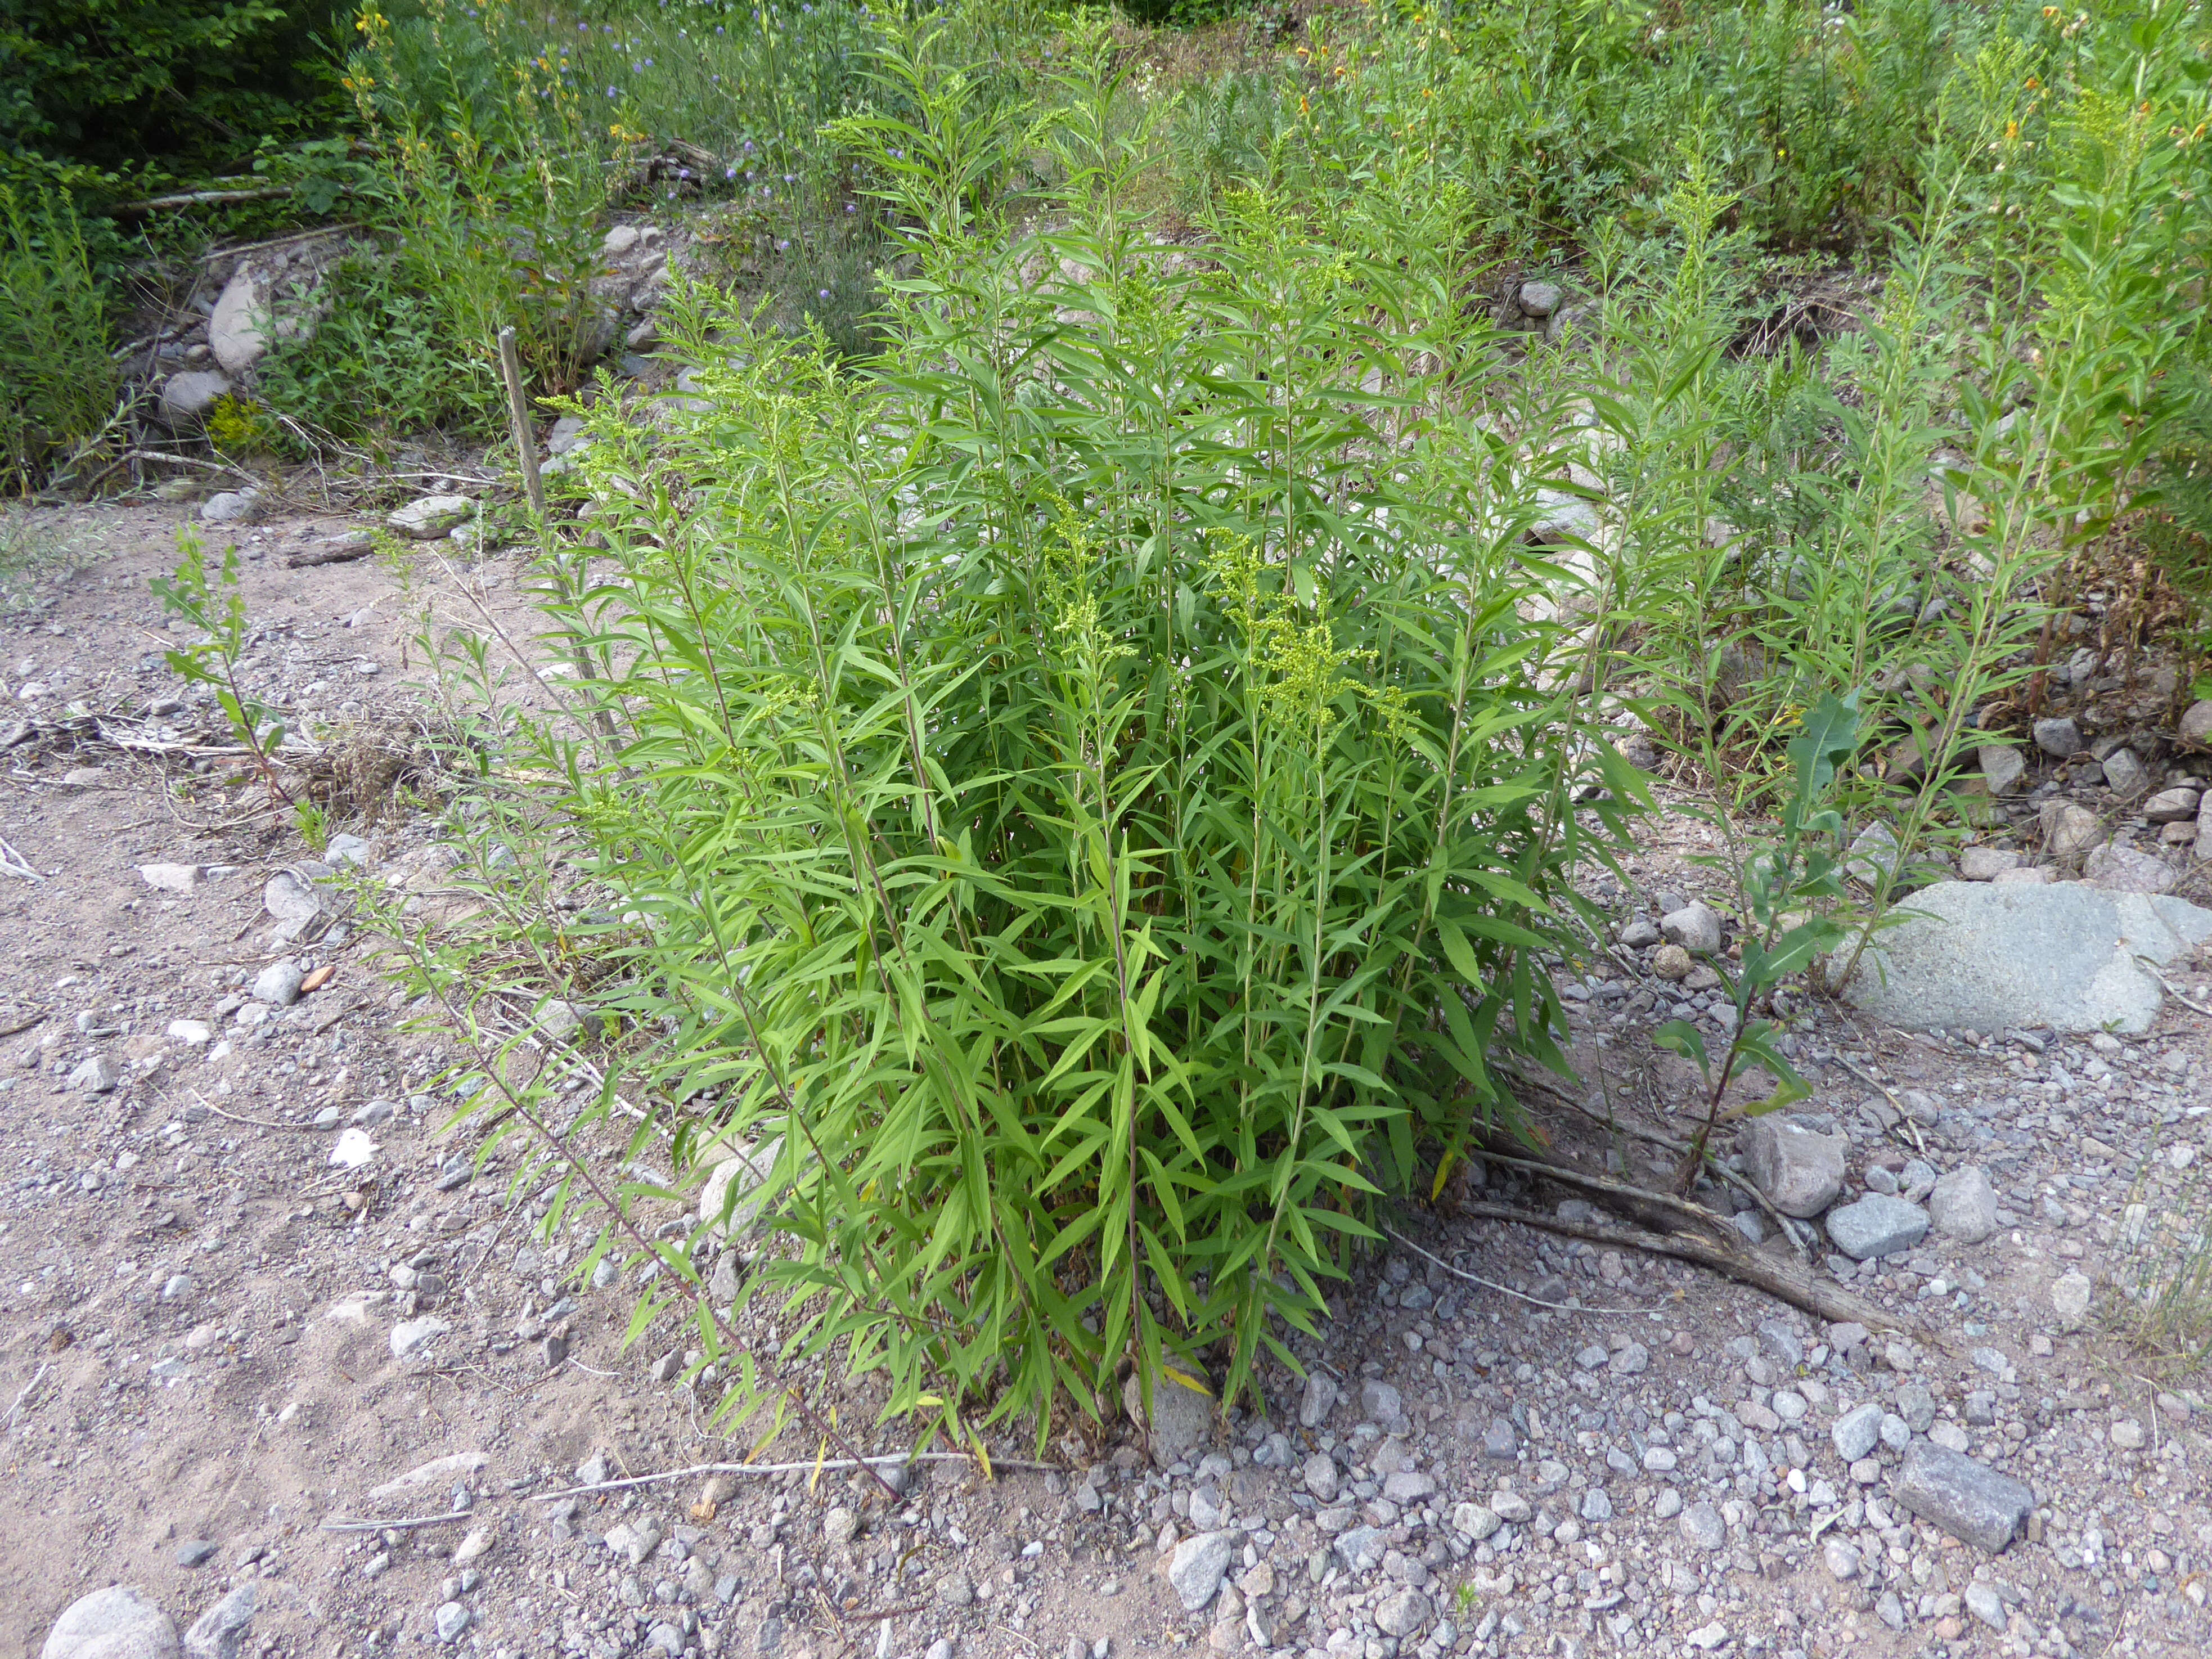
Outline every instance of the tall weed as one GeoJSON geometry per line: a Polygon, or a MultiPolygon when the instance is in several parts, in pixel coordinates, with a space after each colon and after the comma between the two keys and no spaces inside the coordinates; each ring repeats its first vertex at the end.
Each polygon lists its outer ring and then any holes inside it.
{"type": "Polygon", "coordinates": [[[82,459],[81,447],[104,429],[116,410],[119,380],[112,361],[105,297],[94,280],[78,217],[66,197],[39,189],[28,196],[0,183],[0,461],[18,491],[42,484],[51,467],[82,459]]]}
{"type": "MultiPolygon", "coordinates": [[[[1096,1413],[1121,1364],[1216,1349],[1227,1392],[1316,1317],[1375,1198],[1428,1179],[1480,1124],[1510,1120],[1489,1060],[1501,1048],[1552,1062],[1558,1010],[1540,954],[1569,945],[1569,867],[1610,844],[1623,799],[1580,787],[1625,775],[1587,732],[1555,623],[1524,619],[1526,530],[1542,512],[1530,471],[1474,421],[1424,406],[1429,366],[1480,349],[1436,251],[1389,261],[1318,243],[1277,198],[1231,195],[1203,270],[1149,246],[1126,200],[1144,148],[1113,131],[1109,62],[1097,36],[1060,85],[1059,223],[1048,237],[980,235],[965,187],[1006,146],[1008,128],[888,36],[902,86],[934,89],[908,128],[848,127],[913,237],[918,273],[893,285],[884,353],[850,372],[692,292],[681,337],[702,408],[663,437],[600,409],[581,465],[607,550],[594,587],[549,610],[595,656],[593,700],[619,735],[603,756],[544,732],[580,868],[635,925],[594,942],[613,978],[592,1000],[653,1038],[630,1073],[681,1109],[669,1121],[684,1171],[748,1151],[783,1248],[763,1254],[749,1294],[788,1310],[788,1351],[885,1374],[890,1407],[948,1427],[1028,1415],[1042,1440],[1061,1403],[1096,1413]]],[[[422,963],[441,994],[480,1010],[546,989],[490,934],[422,963]]]]}

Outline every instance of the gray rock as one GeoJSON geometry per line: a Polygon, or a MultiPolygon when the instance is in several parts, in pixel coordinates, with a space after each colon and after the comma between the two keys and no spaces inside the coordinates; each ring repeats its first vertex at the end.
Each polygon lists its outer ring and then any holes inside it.
{"type": "Polygon", "coordinates": [[[2071,717],[2053,717],[2037,720],[2033,726],[2033,741],[2045,753],[2058,759],[2065,759],[2080,751],[2084,745],[2081,733],[2076,722],[2071,717]]]}
{"type": "MultiPolygon", "coordinates": [[[[717,1241],[746,1237],[759,1225],[768,1198],[767,1185],[784,1141],[777,1135],[753,1146],[738,1146],[713,1166],[702,1188],[698,1207],[699,1219],[717,1241]]],[[[548,1015],[541,1012],[541,1023],[548,1015]]]]}
{"type": "Polygon", "coordinates": [[[1609,1496],[1602,1487],[1592,1486],[1586,1491],[1578,1510],[1580,1518],[1586,1522],[1601,1522],[1613,1518],[1614,1511],[1609,1496]]]}
{"type": "Polygon", "coordinates": [[[958,1609],[967,1607],[974,1602],[975,1595],[972,1583],[964,1572],[955,1571],[945,1575],[938,1583],[937,1594],[939,1603],[949,1608],[958,1609]]]}
{"type": "Polygon", "coordinates": [[[177,1634],[168,1617],[137,1586],[117,1586],[94,1592],[72,1602],[54,1622],[40,1650],[41,1659],[176,1659],[180,1651],[177,1634]]]}
{"type": "Polygon", "coordinates": [[[1896,836],[1887,825],[1878,823],[1869,825],[1854,838],[1846,851],[1846,873],[1863,885],[1875,888],[1895,867],[1899,850],[1896,836]]]}
{"type": "Polygon", "coordinates": [[[210,370],[196,370],[173,374],[162,383],[158,398],[157,412],[163,423],[174,429],[203,421],[217,401],[232,391],[232,382],[222,373],[210,370]]]}
{"type": "Polygon", "coordinates": [[[2089,854],[2108,838],[2106,825],[2099,815],[2077,803],[2053,798],[2045,802],[2039,813],[2039,823],[2048,850],[2056,857],[2067,858],[2089,854]]]}
{"type": "Polygon", "coordinates": [[[1462,1502],[1453,1508],[1450,1522],[1455,1531],[1475,1541],[1486,1540],[1496,1533],[1503,1523],[1499,1516],[1489,1508],[1469,1502],[1462,1502]]]}
{"type": "Polygon", "coordinates": [[[386,526],[395,533],[411,539],[429,540],[441,537],[475,515],[475,502],[468,496],[452,494],[440,494],[423,496],[389,514],[386,526]]]}
{"type": "Polygon", "coordinates": [[[250,489],[217,492],[199,504],[198,515],[202,522],[211,524],[240,523],[251,520],[258,511],[260,497],[258,490],[250,489]]]}
{"type": "Polygon", "coordinates": [[[1877,1402],[1867,1402],[1840,1416],[1831,1428],[1831,1440],[1838,1454],[1848,1464],[1869,1455],[1879,1441],[1880,1423],[1885,1413],[1877,1402]]]}
{"type": "Polygon", "coordinates": [[[1962,1598],[1966,1607],[1977,1619],[1992,1630],[2002,1632],[2006,1629],[2008,1621],[2002,1597],[1994,1585],[1985,1581],[1973,1581],[1967,1585],[1962,1598]]]}
{"type": "Polygon", "coordinates": [[[1992,882],[1999,874],[2019,868],[2022,861],[2021,854],[2014,850],[1990,847],[1976,846],[1963,848],[1959,854],[1959,873],[1962,881],[1992,882]]]}
{"type": "Polygon", "coordinates": [[[296,960],[288,957],[265,966],[255,978],[252,989],[252,995],[260,1001],[279,1006],[289,1007],[298,1000],[305,974],[296,960]]]}
{"type": "Polygon", "coordinates": [[[1215,1400],[1202,1374],[1190,1360],[1164,1361],[1152,1379],[1150,1422],[1146,1419],[1139,1380],[1133,1372],[1124,1384],[1123,1404],[1132,1421],[1146,1424],[1152,1455],[1158,1467],[1165,1468],[1207,1443],[1215,1421],[1215,1400]]]}
{"type": "Polygon", "coordinates": [[[1385,1426],[1403,1418],[1403,1401],[1399,1390],[1394,1386],[1376,1379],[1369,1379],[1363,1382],[1360,1390],[1359,1401],[1363,1418],[1385,1426]]]}
{"type": "Polygon", "coordinates": [[[1832,1201],[1842,1188],[1848,1142],[1844,1136],[1826,1134],[1794,1118],[1778,1113],[1749,1120],[1741,1135],[1747,1170],[1755,1184],[1784,1214],[1802,1218],[1815,1217],[1832,1201]]]}
{"type": "Polygon", "coordinates": [[[1711,1503],[1701,1501],[1685,1509],[1679,1518],[1678,1526],[1684,1539],[1694,1546],[1711,1553],[1724,1548],[1727,1540],[1726,1524],[1717,1509],[1711,1503]]]}
{"type": "Polygon", "coordinates": [[[1627,948],[1639,950],[1649,948],[1660,943],[1662,936],[1656,925],[1647,917],[1638,916],[1632,919],[1621,928],[1620,935],[1620,943],[1627,948]]]}
{"type": "Polygon", "coordinates": [[[2094,1292],[2093,1280],[2079,1271],[2069,1271],[2054,1281],[2050,1291],[2050,1302],[2061,1329],[2067,1332],[2078,1331],[2087,1322],[2094,1292]]]}
{"type": "Polygon", "coordinates": [[[1402,1640],[1418,1633],[1427,1626],[1433,1613],[1428,1596],[1420,1589],[1409,1588],[1385,1599],[1376,1609],[1375,1616],[1376,1626],[1387,1635],[1402,1640]]]}
{"type": "Polygon", "coordinates": [[[1998,1195],[1984,1170],[1978,1165],[1965,1165],[1942,1176],[1936,1184],[1929,1200],[1929,1218],[1936,1231],[1966,1243],[1979,1243],[1997,1231],[1998,1195]]]}
{"type": "Polygon", "coordinates": [[[217,1553],[220,1547],[215,1540],[201,1538],[185,1540],[176,1547],[173,1558],[178,1566],[189,1570],[203,1565],[217,1553]]]}
{"type": "Polygon", "coordinates": [[[1340,1473],[1334,1461],[1326,1453],[1317,1451],[1306,1460],[1302,1471],[1304,1488],[1322,1504],[1334,1503],[1340,1488],[1340,1473]]]}
{"type": "Polygon", "coordinates": [[[1310,1430],[1318,1428],[1327,1422],[1337,1402],[1339,1393],[1334,1379],[1316,1369],[1306,1376],[1297,1417],[1301,1426],[1310,1430]]]}
{"type": "Polygon", "coordinates": [[[2075,883],[2037,886],[1944,882],[1915,893],[1909,919],[1877,936],[1846,991],[1848,1000],[1871,1015],[1906,1030],[1971,1028],[1990,1032],[2049,1026],[2065,1032],[2119,1031],[2139,1035],[2150,1028],[2164,1000],[2160,981],[2133,959],[2141,955],[2161,968],[2212,937],[2212,912],[2173,897],[2106,893],[2075,883]]]}
{"type": "Polygon", "coordinates": [[[2024,777],[2027,768],[2026,759],[2016,748],[2004,744],[1986,744],[1978,746],[1978,759],[1989,793],[1995,797],[2008,794],[2017,789],[2024,777]]]}
{"type": "Polygon", "coordinates": [[[264,908],[269,915],[282,923],[307,923],[322,916],[325,907],[322,891],[313,883],[289,870],[277,872],[268,879],[264,887],[264,908]]]}
{"type": "Polygon", "coordinates": [[[2161,824],[2186,822],[2197,815],[2203,795],[2197,788],[2187,787],[2176,787],[2157,793],[2143,804],[2141,812],[2148,822],[2161,824]]]}
{"type": "Polygon", "coordinates": [[[1788,1367],[1794,1368],[1804,1363],[1805,1353],[1802,1338],[1787,1325],[1778,1320],[1769,1320],[1760,1323],[1756,1331],[1756,1339],[1759,1348],[1788,1367]]]}
{"type": "Polygon", "coordinates": [[[1918,1243],[1929,1232],[1929,1218],[1925,1210],[1901,1198],[1872,1193],[1851,1204],[1837,1207],[1827,1215],[1826,1224],[1831,1237],[1840,1250],[1857,1261],[1900,1253],[1918,1243]]]}
{"type": "Polygon", "coordinates": [[[457,1641],[471,1622],[471,1610],[464,1604],[456,1601],[449,1601],[440,1606],[433,1615],[436,1638],[441,1644],[450,1644],[457,1641]]]}
{"type": "Polygon", "coordinates": [[[265,292],[255,272],[242,264],[229,278],[216,301],[209,322],[209,343],[211,355],[225,371],[235,376],[253,368],[266,350],[270,324],[265,292]]]}
{"type": "Polygon", "coordinates": [[[676,1626],[664,1620],[653,1623],[647,1632],[645,1644],[647,1651],[663,1656],[667,1659],[680,1659],[685,1650],[686,1644],[684,1636],[676,1626]]]}
{"type": "Polygon", "coordinates": [[[366,867],[373,861],[374,851],[373,844],[363,837],[348,833],[341,833],[329,837],[324,848],[323,855],[325,861],[338,868],[366,867]]]}
{"type": "Polygon", "coordinates": [[[1510,1418],[1500,1415],[1492,1417],[1485,1430],[1482,1438],[1482,1455],[1488,1460],[1506,1462],[1516,1461],[1518,1448],[1518,1433],[1510,1418]]]}
{"type": "Polygon", "coordinates": [[[249,1577],[198,1619],[184,1635],[183,1648],[187,1659],[239,1659],[246,1630],[258,1608],[256,1581],[249,1577]]]}
{"type": "Polygon", "coordinates": [[[2131,799],[2145,793],[2152,781],[2149,772],[2130,750],[2121,747],[2108,753],[2102,763],[2106,786],[2124,800],[2131,799]]]}
{"type": "Polygon", "coordinates": [[[1639,1342],[1629,1341],[1613,1352],[1608,1361],[1608,1369],[1613,1375],[1624,1376],[1639,1375],[1649,1368],[1650,1352],[1648,1347],[1639,1342]]]}
{"type": "Polygon", "coordinates": [[[156,890],[180,894],[189,894],[196,889],[204,875],[201,866],[163,863],[142,866],[138,869],[143,879],[156,890]]]}
{"type": "Polygon", "coordinates": [[[1532,318],[1548,319],[1559,307],[1564,296],[1559,284],[1544,282],[1525,282],[1521,286],[1518,296],[1519,307],[1524,314],[1532,318]]]}
{"type": "Polygon", "coordinates": [[[1832,1536],[1825,1543],[1823,1553],[1824,1562],[1832,1576],[1840,1581],[1847,1581],[1856,1577],[1861,1568],[1861,1558],[1858,1551],[1843,1539],[1832,1536]]]}
{"type": "Polygon", "coordinates": [[[1898,1415],[1911,1433],[1925,1433],[1934,1425],[1937,1407],[1934,1394],[1922,1383],[1911,1382],[1899,1387],[1897,1396],[1898,1415]]]}
{"type": "Polygon", "coordinates": [[[1492,1493],[1487,1507],[1503,1521],[1510,1524],[1522,1524],[1530,1520],[1534,1511],[1528,1500],[1509,1488],[1501,1488],[1492,1493]]]}
{"type": "Polygon", "coordinates": [[[1383,1534],[1375,1527],[1364,1525],[1348,1529],[1338,1536],[1334,1544],[1334,1551],[1346,1571],[1358,1575],[1370,1572],[1381,1565],[1389,1546],[1383,1534]]]}
{"type": "Polygon", "coordinates": [[[2194,702],[2184,714],[2179,724],[2178,733],[2184,743],[2197,746],[2212,746],[2212,698],[2194,702]]]}
{"type": "Polygon", "coordinates": [[[1915,1441],[1906,1453],[1902,1468],[1893,1487],[1893,1496],[1902,1507],[1964,1541],[1993,1553],[2002,1552],[2035,1504],[2032,1488],[1959,1452],[1924,1439],[1915,1441]]]}
{"type": "Polygon", "coordinates": [[[1389,1501],[1404,1506],[1420,1503],[1435,1495],[1437,1489],[1436,1480],[1432,1475],[1415,1469],[1405,1468],[1394,1471],[1385,1477],[1382,1494],[1389,1501]]]}
{"type": "Polygon", "coordinates": [[[395,1358],[406,1358],[434,1338],[447,1332],[451,1328],[448,1322],[432,1315],[394,1323],[390,1333],[390,1349],[395,1358]]]}
{"type": "Polygon", "coordinates": [[[2156,856],[2117,842],[2094,848],[2083,864],[2083,875],[2094,887],[2106,891],[2155,896],[2169,893],[2179,883],[2179,872],[2156,856]]]}
{"type": "Polygon", "coordinates": [[[1234,1547],[1242,1544],[1242,1534],[1218,1531],[1199,1534],[1177,1543],[1171,1556],[1168,1575],[1170,1583],[1187,1611],[1198,1612],[1211,1603],[1231,1562],[1234,1547]]]}
{"type": "Polygon", "coordinates": [[[1696,901],[1661,918],[1661,930],[1666,940],[1693,953],[1711,954],[1720,950],[1723,941],[1722,920],[1717,912],[1701,901],[1696,901]]]}
{"type": "Polygon", "coordinates": [[[104,1055],[93,1055],[80,1062],[68,1076],[68,1087],[84,1093],[102,1094],[112,1091],[120,1082],[120,1071],[104,1055]]]}

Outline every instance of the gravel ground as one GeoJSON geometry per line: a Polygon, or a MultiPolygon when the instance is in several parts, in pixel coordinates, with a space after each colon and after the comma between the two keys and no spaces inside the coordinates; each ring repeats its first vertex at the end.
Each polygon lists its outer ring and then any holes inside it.
{"type": "MultiPolygon", "coordinates": [[[[1842,1196],[1916,1200],[1937,1220],[1918,1243],[1864,1262],[1823,1251],[1819,1270],[1927,1334],[1826,1323],[1701,1269],[1467,1214],[1479,1200],[1583,1217],[1577,1200],[1495,1167],[1398,1224],[1389,1253],[1364,1262],[1299,1376],[1267,1375],[1267,1413],[1173,1412],[1146,1435],[1124,1419],[1051,1448],[1052,1469],[939,1459],[892,1472],[900,1498],[810,1465],[819,1448],[795,1431],[757,1455],[800,1465],[784,1474],[657,1474],[747,1456],[756,1436],[722,1437],[673,1326],[622,1345],[636,1287],[608,1266],[582,1285],[563,1275],[587,1241],[534,1230],[544,1199],[472,1163],[427,1090],[449,1051],[409,1032],[362,940],[319,915],[289,940],[267,909],[270,882],[319,873],[288,817],[240,822],[204,787],[196,804],[113,745],[51,735],[66,706],[151,711],[178,695],[145,578],[167,568],[178,507],[141,504],[87,516],[103,556],[48,584],[4,633],[8,690],[42,732],[14,746],[0,832],[44,879],[0,878],[0,1383],[8,1492],[27,1517],[0,1540],[0,1595],[19,1607],[0,1654],[116,1659],[55,1619],[106,1585],[137,1587],[84,1613],[191,1631],[189,1652],[340,1656],[441,1646],[490,1656],[1094,1656],[1188,1647],[1384,1659],[1463,1654],[2199,1654],[2212,1528],[2202,1379],[2154,1369],[2123,1337],[2121,1285],[2206,1213],[2198,1185],[2212,1063],[2205,1018],[2176,1002],[2148,1039],[1900,1035],[1808,1006],[1791,1039],[1817,1088],[1797,1121],[1837,1155],[1842,1196]],[[356,1130],[374,1150],[355,1169],[332,1163],[356,1130]]],[[[255,674],[297,708],[388,732],[420,710],[404,680],[416,610],[471,625],[449,580],[369,561],[289,570],[275,553],[336,525],[283,520],[245,545],[255,674]]],[[[1665,1134],[1683,1132],[1691,1082],[1646,1033],[1698,990],[1654,977],[1660,921],[1699,895],[1699,828],[1674,815],[1654,821],[1627,889],[1597,880],[1631,939],[1602,978],[1571,986],[1584,1107],[1665,1134]]],[[[340,848],[416,895],[425,926],[457,903],[428,818],[397,811],[340,848]]],[[[1559,1154],[1660,1186],[1665,1165],[1539,1095],[1559,1154]]],[[[474,572],[494,608],[514,605],[514,570],[494,560],[474,572]]],[[[866,1390],[829,1383],[845,1424],[872,1421],[866,1390]]],[[[1753,1212],[1739,1223],[1780,1261],[1792,1252],[1753,1212]]],[[[190,703],[147,720],[188,738],[190,703]]]]}

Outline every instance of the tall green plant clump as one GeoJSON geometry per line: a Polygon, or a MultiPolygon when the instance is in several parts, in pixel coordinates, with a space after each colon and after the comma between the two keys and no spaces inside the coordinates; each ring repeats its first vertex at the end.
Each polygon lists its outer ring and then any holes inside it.
{"type": "MultiPolygon", "coordinates": [[[[1484,347],[1449,281],[1458,227],[1418,180],[1382,180],[1348,222],[1314,224],[1262,197],[1231,198],[1203,270],[1150,243],[1125,200],[1146,136],[1118,137],[1103,52],[1083,54],[1049,134],[1063,163],[1062,228],[1008,240],[971,188],[1028,127],[1022,111],[982,110],[910,40],[897,51],[914,114],[843,127],[913,236],[919,273],[895,286],[883,356],[850,371],[695,292],[681,335],[700,407],[656,434],[602,409],[581,469],[607,548],[591,586],[547,603],[596,660],[589,690],[613,736],[555,749],[579,863],[628,924],[538,935],[532,958],[610,963],[598,1005],[656,1036],[635,1062],[674,1117],[682,1171],[752,1148],[785,1249],[764,1252],[747,1294],[789,1304],[789,1350],[886,1375],[891,1410],[969,1422],[1029,1414],[1042,1438],[1060,1401],[1096,1412],[1119,1363],[1220,1345],[1230,1391],[1316,1316],[1376,1196],[1435,1178],[1475,1127],[1509,1112],[1490,1055],[1553,1060],[1558,1008],[1540,956],[1569,947],[1568,867],[1610,844],[1623,797],[1588,787],[1618,766],[1581,717],[1563,625],[1526,615],[1538,483],[1521,453],[1442,397],[1441,362],[1480,380],[1484,347]]],[[[544,992],[490,937],[423,963],[454,1005],[544,992]]]]}
{"type": "Polygon", "coordinates": [[[101,430],[115,411],[118,385],[103,296],[94,277],[79,222],[65,195],[34,188],[26,194],[0,184],[0,469],[16,489],[33,488],[101,430]]]}

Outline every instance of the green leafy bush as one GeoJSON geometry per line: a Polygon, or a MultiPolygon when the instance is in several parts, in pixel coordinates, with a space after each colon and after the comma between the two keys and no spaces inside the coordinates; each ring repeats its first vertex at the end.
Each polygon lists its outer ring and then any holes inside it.
{"type": "MultiPolygon", "coordinates": [[[[1586,731],[1559,623],[1525,615],[1536,480],[1474,422],[1422,402],[1436,362],[1478,362],[1480,345],[1444,282],[1452,233],[1413,179],[1377,185],[1408,255],[1376,259],[1310,242],[1275,200],[1231,198],[1203,270],[1149,246],[1122,201],[1133,153],[1108,131],[1111,99],[1074,100],[1059,132],[1066,222],[1047,239],[945,213],[943,181],[891,155],[990,160],[944,80],[919,75],[918,126],[860,129],[903,220],[947,222],[891,296],[884,352],[852,371],[691,291],[679,335],[696,406],[658,433],[600,405],[579,467],[605,546],[592,586],[547,605],[596,663],[586,688],[612,736],[599,751],[546,732],[579,866],[635,926],[536,947],[592,957],[596,1007],[655,1037],[634,1062],[653,1096],[683,1103],[674,1150],[686,1173],[752,1147],[786,1249],[763,1254],[752,1293],[790,1300],[795,1351],[887,1374],[892,1413],[1051,1420],[1056,1400],[1095,1412],[1123,1359],[1221,1345],[1231,1392],[1293,1327],[1310,1328],[1376,1195],[1425,1183],[1480,1125],[1508,1118],[1494,1051],[1552,1060],[1558,1012],[1542,953],[1570,947],[1568,867],[1609,844],[1619,798],[1575,804],[1613,761],[1586,731]]],[[[538,994],[496,928],[422,963],[430,981],[459,1004],[538,994]]]]}
{"type": "Polygon", "coordinates": [[[17,488],[28,488],[103,428],[115,410],[118,387],[103,296],[93,278],[80,226],[66,197],[42,191],[24,195],[0,184],[0,459],[17,488]]]}
{"type": "Polygon", "coordinates": [[[384,261],[356,257],[343,261],[329,272],[316,301],[325,311],[312,337],[276,342],[256,371],[260,395],[270,410],[301,424],[311,441],[318,434],[352,441],[440,428],[477,431],[502,419],[501,392],[489,362],[455,333],[450,310],[434,295],[415,289],[384,261]]]}

